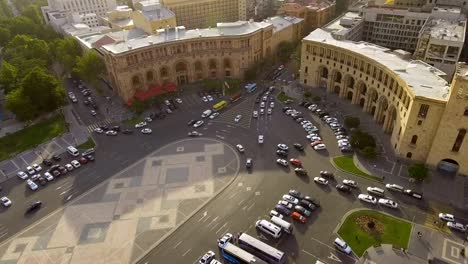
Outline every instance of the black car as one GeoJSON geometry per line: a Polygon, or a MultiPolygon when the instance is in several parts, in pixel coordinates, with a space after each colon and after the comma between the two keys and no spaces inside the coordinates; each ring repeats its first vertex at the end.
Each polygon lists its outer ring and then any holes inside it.
{"type": "Polygon", "coordinates": [[[52,171],[51,172],[54,177],[59,177],[61,174],[59,170],[58,169],[56,169],[52,171]]]}
{"type": "Polygon", "coordinates": [[[129,129],[125,129],[121,132],[124,134],[127,134],[128,135],[133,133],[133,130],[129,129]]]}
{"type": "Polygon", "coordinates": [[[306,108],[307,108],[311,105],[313,104],[309,102],[308,102],[303,106],[306,108]]]}
{"type": "Polygon", "coordinates": [[[106,125],[103,125],[99,127],[104,131],[110,130],[108,129],[110,128],[106,125]]]}
{"type": "Polygon", "coordinates": [[[333,178],[334,176],[334,174],[332,172],[328,171],[320,171],[320,176],[321,176],[325,178],[333,178]]]}
{"type": "Polygon", "coordinates": [[[309,201],[303,199],[299,201],[299,205],[303,206],[310,209],[312,211],[316,209],[318,207],[309,201]]]}
{"type": "Polygon", "coordinates": [[[326,115],[330,115],[326,112],[322,112],[318,115],[320,118],[326,115]]]}
{"type": "Polygon", "coordinates": [[[40,208],[42,204],[42,202],[40,201],[36,201],[34,202],[27,208],[26,213],[30,213],[40,208]]]}
{"type": "Polygon", "coordinates": [[[313,198],[309,196],[305,196],[303,200],[309,201],[310,202],[316,206],[316,207],[320,207],[320,202],[316,199],[313,198]]]}
{"type": "Polygon", "coordinates": [[[52,166],[52,164],[53,164],[51,160],[47,159],[44,159],[42,163],[47,166],[52,166]]]}
{"type": "Polygon", "coordinates": [[[60,166],[61,165],[56,164],[52,166],[48,169],[48,172],[52,172],[53,170],[57,170],[60,166]]]}
{"type": "Polygon", "coordinates": [[[300,106],[305,106],[305,105],[307,102],[306,101],[302,101],[299,105],[300,106]]]}
{"type": "Polygon", "coordinates": [[[175,108],[173,104],[171,104],[168,106],[171,111],[174,110],[175,110],[175,108]]]}
{"type": "Polygon", "coordinates": [[[341,147],[340,150],[341,152],[350,153],[354,151],[351,147],[341,147]]]}
{"type": "Polygon", "coordinates": [[[294,170],[297,175],[303,176],[307,176],[308,174],[306,170],[302,168],[295,168],[294,170]]]}
{"type": "Polygon", "coordinates": [[[305,118],[299,117],[301,118],[297,118],[296,121],[298,123],[302,122],[304,119],[305,118]]]}
{"type": "Polygon", "coordinates": [[[277,150],[276,153],[278,156],[283,157],[287,157],[288,155],[288,153],[286,151],[282,150],[277,150]]]}
{"type": "Polygon", "coordinates": [[[285,112],[288,110],[293,109],[290,107],[284,107],[283,106],[282,111],[285,112]]]}
{"type": "Polygon", "coordinates": [[[421,200],[423,198],[423,194],[421,193],[416,192],[409,189],[405,189],[403,192],[407,195],[413,197],[413,198],[421,200]]]}
{"type": "Polygon", "coordinates": [[[294,149],[295,148],[300,151],[303,151],[304,150],[304,146],[298,143],[294,143],[293,147],[294,145],[294,149]]]}
{"type": "Polygon", "coordinates": [[[351,192],[351,188],[347,186],[342,184],[338,184],[337,186],[336,184],[336,189],[340,191],[348,193],[351,192]]]}
{"type": "Polygon", "coordinates": [[[91,105],[94,109],[98,109],[98,107],[95,103],[91,103],[91,105]]]}
{"type": "Polygon", "coordinates": [[[114,126],[110,129],[115,131],[117,132],[120,132],[121,129],[120,126],[114,126]]]}
{"type": "Polygon", "coordinates": [[[38,181],[41,186],[45,186],[47,183],[46,179],[44,177],[40,177],[39,176],[38,181]]]}
{"type": "Polygon", "coordinates": [[[155,119],[156,115],[155,113],[151,112],[150,114],[149,112],[149,116],[151,119],[155,119]]]}
{"type": "Polygon", "coordinates": [[[303,196],[301,192],[297,190],[293,189],[290,189],[288,193],[290,195],[300,200],[303,199],[303,196]]]}
{"type": "Polygon", "coordinates": [[[249,157],[246,161],[246,167],[248,168],[252,168],[253,164],[253,160],[250,158],[249,157]]]}
{"type": "Polygon", "coordinates": [[[88,161],[95,161],[95,157],[92,155],[87,155],[86,158],[88,161]]]}
{"type": "Polygon", "coordinates": [[[193,119],[191,120],[186,124],[189,126],[191,126],[197,122],[197,121],[193,119]]]}
{"type": "Polygon", "coordinates": [[[260,102],[261,99],[257,97],[255,101],[255,104],[261,103],[260,102]]]}
{"type": "Polygon", "coordinates": [[[63,166],[59,166],[58,170],[60,171],[61,175],[63,175],[67,174],[68,170],[64,167],[63,166]]]}
{"type": "Polygon", "coordinates": [[[60,161],[61,159],[59,156],[53,155],[52,158],[54,161],[60,161]]]}

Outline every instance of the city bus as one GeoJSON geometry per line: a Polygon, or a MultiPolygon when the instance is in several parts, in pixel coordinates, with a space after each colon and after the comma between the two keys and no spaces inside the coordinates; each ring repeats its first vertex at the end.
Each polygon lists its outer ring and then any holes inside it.
{"type": "Polygon", "coordinates": [[[264,261],[251,254],[229,242],[225,244],[225,245],[221,250],[222,256],[231,263],[238,264],[266,264],[268,263],[264,261]]]}
{"type": "Polygon", "coordinates": [[[228,105],[227,101],[223,100],[224,101],[221,101],[217,103],[213,106],[213,110],[216,111],[218,111],[222,109],[228,105]]]}
{"type": "Polygon", "coordinates": [[[247,83],[249,84],[245,85],[245,88],[248,93],[250,93],[256,90],[257,86],[257,84],[255,83],[247,83]]]}
{"type": "Polygon", "coordinates": [[[243,232],[238,239],[240,248],[241,248],[257,256],[268,263],[281,264],[285,263],[286,259],[286,255],[281,251],[243,232]]]}

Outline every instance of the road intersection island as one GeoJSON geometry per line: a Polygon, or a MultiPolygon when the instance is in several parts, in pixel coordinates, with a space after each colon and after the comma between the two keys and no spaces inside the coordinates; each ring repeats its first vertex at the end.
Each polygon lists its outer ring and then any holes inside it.
{"type": "Polygon", "coordinates": [[[71,202],[64,208],[56,211],[10,239],[0,246],[0,263],[123,263],[134,262],[185,221],[194,213],[233,181],[238,173],[240,164],[237,154],[233,148],[219,141],[211,139],[200,138],[178,141],[167,145],[149,155],[71,202]]]}

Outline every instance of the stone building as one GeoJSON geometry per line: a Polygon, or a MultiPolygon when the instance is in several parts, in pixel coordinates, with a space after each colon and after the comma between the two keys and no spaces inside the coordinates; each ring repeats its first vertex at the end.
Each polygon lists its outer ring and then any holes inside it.
{"type": "Polygon", "coordinates": [[[386,48],[362,41],[336,40],[330,32],[319,28],[303,39],[302,50],[300,79],[303,84],[312,88],[325,87],[328,92],[337,94],[343,99],[360,106],[362,110],[372,115],[377,123],[381,124],[384,131],[391,135],[391,140],[395,153],[402,158],[425,162],[429,165],[448,171],[457,171],[468,176],[468,159],[466,141],[464,146],[464,139],[468,125],[468,66],[460,64],[451,85],[446,81],[444,72],[420,60],[411,60],[408,53],[399,50],[393,51],[386,48]]]}

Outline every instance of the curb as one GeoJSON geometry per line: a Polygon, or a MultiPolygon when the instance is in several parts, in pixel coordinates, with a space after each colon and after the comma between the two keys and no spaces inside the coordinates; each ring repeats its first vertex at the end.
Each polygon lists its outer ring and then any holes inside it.
{"type": "MultiPolygon", "coordinates": [[[[336,165],[333,159],[334,158],[339,157],[341,156],[337,156],[333,157],[330,157],[330,162],[334,168],[342,172],[344,172],[348,174],[353,175],[357,177],[371,181],[381,183],[379,184],[383,184],[383,179],[380,181],[376,179],[373,179],[365,177],[361,175],[350,172],[343,169],[336,165]]],[[[378,176],[373,176],[375,177],[377,177],[378,176]]],[[[374,175],[370,175],[372,176],[374,175]]]]}

